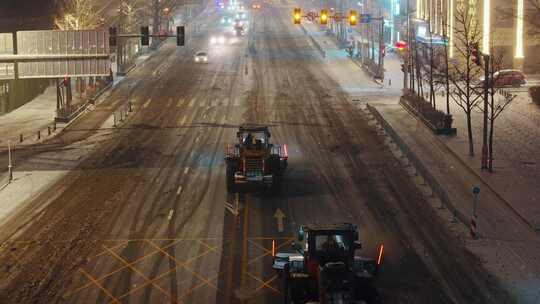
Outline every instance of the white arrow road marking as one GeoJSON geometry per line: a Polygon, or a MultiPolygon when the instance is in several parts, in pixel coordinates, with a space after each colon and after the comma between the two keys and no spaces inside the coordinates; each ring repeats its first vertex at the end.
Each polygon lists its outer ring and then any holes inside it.
{"type": "Polygon", "coordinates": [[[182,191],[182,186],[179,186],[176,193],[178,194],[176,195],[180,195],[180,194],[182,191]]]}
{"type": "Polygon", "coordinates": [[[189,167],[186,167],[184,170],[184,174],[187,174],[189,171],[189,167]]]}
{"type": "Polygon", "coordinates": [[[278,230],[279,232],[283,232],[284,229],[283,220],[286,217],[282,210],[279,208],[278,208],[275,213],[274,216],[276,218],[277,222],[278,230]]]}
{"type": "Polygon", "coordinates": [[[168,214],[168,217],[167,218],[169,222],[172,218],[174,214],[174,210],[172,209],[171,208],[168,214]]]}

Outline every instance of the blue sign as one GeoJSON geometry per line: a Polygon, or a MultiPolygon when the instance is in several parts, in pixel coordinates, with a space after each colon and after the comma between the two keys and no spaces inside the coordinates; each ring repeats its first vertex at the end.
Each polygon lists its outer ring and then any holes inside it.
{"type": "Polygon", "coordinates": [[[370,23],[371,21],[371,14],[360,14],[360,23],[370,23]]]}
{"type": "Polygon", "coordinates": [[[478,187],[473,187],[473,194],[479,194],[480,192],[480,188],[478,187]]]}

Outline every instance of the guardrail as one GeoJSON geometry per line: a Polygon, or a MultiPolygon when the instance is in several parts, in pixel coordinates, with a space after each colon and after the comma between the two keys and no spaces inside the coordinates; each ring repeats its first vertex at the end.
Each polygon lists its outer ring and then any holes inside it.
{"type": "Polygon", "coordinates": [[[436,194],[444,205],[464,224],[468,225],[468,220],[467,216],[459,211],[451,202],[447,192],[416,155],[407,145],[382,116],[373,106],[367,104],[367,109],[376,119],[381,125],[385,131],[393,140],[399,148],[406,156],[417,171],[423,178],[432,190],[434,194],[436,194]]]}
{"type": "Polygon", "coordinates": [[[310,39],[315,46],[316,48],[321,54],[323,58],[326,58],[326,52],[320,45],[316,39],[314,39],[307,29],[301,24],[300,23],[300,27],[302,30],[310,39]]]}

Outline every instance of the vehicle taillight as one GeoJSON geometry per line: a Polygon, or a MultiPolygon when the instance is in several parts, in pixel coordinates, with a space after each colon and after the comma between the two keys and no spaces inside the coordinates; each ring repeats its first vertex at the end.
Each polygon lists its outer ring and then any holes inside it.
{"type": "Polygon", "coordinates": [[[377,265],[380,265],[382,261],[384,246],[382,243],[380,246],[379,253],[377,261],[377,265]]]}

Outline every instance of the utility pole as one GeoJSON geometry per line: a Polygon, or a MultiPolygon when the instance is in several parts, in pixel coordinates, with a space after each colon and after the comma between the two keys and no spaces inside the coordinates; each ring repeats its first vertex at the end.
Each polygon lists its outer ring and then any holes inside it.
{"type": "Polygon", "coordinates": [[[383,54],[384,46],[384,17],[382,14],[382,10],[383,9],[379,8],[379,12],[381,25],[380,29],[379,38],[379,51],[378,70],[381,76],[385,75],[384,74],[382,68],[383,70],[384,60],[383,54]]]}

